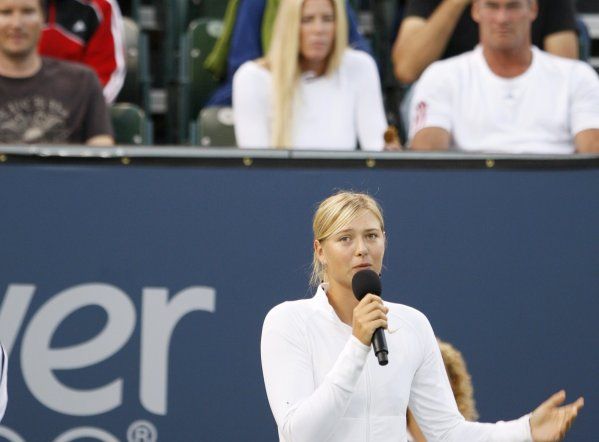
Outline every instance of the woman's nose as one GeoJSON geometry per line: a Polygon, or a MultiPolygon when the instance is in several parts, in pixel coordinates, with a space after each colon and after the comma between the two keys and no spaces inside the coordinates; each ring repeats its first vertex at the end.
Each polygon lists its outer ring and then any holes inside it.
{"type": "Polygon", "coordinates": [[[366,245],[366,242],[362,239],[358,239],[356,243],[356,254],[359,256],[363,256],[367,254],[368,253],[368,249],[366,245]]]}
{"type": "Polygon", "coordinates": [[[321,19],[316,19],[314,22],[314,29],[313,27],[314,32],[319,33],[321,33],[324,29],[324,21],[321,19]]]}

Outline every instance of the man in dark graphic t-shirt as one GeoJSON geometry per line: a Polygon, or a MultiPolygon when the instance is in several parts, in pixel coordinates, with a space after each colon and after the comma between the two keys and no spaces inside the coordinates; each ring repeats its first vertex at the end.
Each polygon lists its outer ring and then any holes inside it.
{"type": "Polygon", "coordinates": [[[82,65],[41,57],[36,50],[44,21],[41,0],[0,0],[0,143],[85,143],[91,145],[110,145],[114,143],[109,118],[100,84],[95,73],[82,65]]]}

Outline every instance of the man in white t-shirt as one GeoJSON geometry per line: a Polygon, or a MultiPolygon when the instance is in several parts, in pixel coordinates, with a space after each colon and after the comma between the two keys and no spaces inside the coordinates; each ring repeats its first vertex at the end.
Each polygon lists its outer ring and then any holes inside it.
{"type": "Polygon", "coordinates": [[[441,150],[452,149],[469,152],[550,154],[567,154],[575,152],[599,152],[599,77],[590,66],[582,62],[553,56],[531,45],[531,25],[537,14],[537,0],[474,0],[472,18],[479,24],[480,44],[472,51],[433,64],[424,73],[417,85],[411,109],[410,144],[413,150],[441,150]]]}

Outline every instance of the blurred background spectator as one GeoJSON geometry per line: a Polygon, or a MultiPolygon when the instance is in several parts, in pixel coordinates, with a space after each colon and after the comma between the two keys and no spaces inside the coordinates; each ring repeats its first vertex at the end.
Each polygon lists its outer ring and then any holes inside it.
{"type": "Polygon", "coordinates": [[[113,145],[112,132],[106,106],[98,78],[92,70],[82,65],[48,58],[42,58],[37,49],[44,22],[42,0],[0,0],[2,15],[0,22],[0,142],[21,144],[28,143],[74,143],[96,145],[113,145]]]}
{"type": "Polygon", "coordinates": [[[263,147],[348,150],[356,148],[358,139],[363,150],[381,150],[385,147],[384,134],[387,126],[384,114],[379,78],[375,62],[367,53],[347,48],[347,22],[343,0],[286,0],[279,8],[269,52],[265,58],[245,63],[235,74],[233,96],[236,138],[239,146],[257,148],[263,147]]]}
{"type": "Polygon", "coordinates": [[[125,64],[123,28],[123,24],[120,10],[116,0],[90,0],[86,1],[72,0],[47,0],[46,26],[43,31],[39,46],[40,53],[45,56],[86,64],[96,72],[102,85],[105,98],[108,103],[114,102],[123,85],[125,77],[125,64]]]}
{"type": "MultiPolygon", "coordinates": [[[[125,64],[127,72],[123,86],[115,100],[110,85],[118,85],[118,67],[112,74],[113,81],[104,79],[106,100],[111,103],[117,101],[122,112],[110,109],[120,144],[188,144],[202,146],[236,146],[232,106],[232,76],[242,63],[262,57],[266,53],[273,31],[274,18],[281,0],[168,0],[118,0],[125,15],[124,21],[125,64]]],[[[406,87],[405,82],[420,76],[423,69],[431,63],[472,49],[478,40],[478,29],[471,17],[472,0],[345,0],[349,29],[350,46],[370,52],[378,67],[386,119],[400,129],[400,137],[406,141],[409,130],[409,102],[414,89],[406,87]],[[402,46],[406,55],[397,60],[398,51],[402,46]],[[431,50],[438,52],[431,59],[431,50]]],[[[539,15],[532,27],[532,43],[547,51],[585,60],[599,70],[599,7],[586,0],[538,0],[539,15]]],[[[90,45],[95,38],[82,32],[89,17],[109,16],[102,8],[109,4],[114,11],[117,0],[100,0],[80,2],[76,0],[48,0],[48,28],[43,32],[55,40],[68,43],[58,48],[64,52],[76,40],[83,45],[88,37],[90,45]],[[75,8],[68,8],[70,27],[61,25],[59,9],[72,2],[75,8]],[[75,20],[75,9],[101,13],[77,15],[85,20],[75,20]]],[[[80,46],[74,55],[79,58],[85,50],[80,46]]],[[[111,21],[116,24],[118,12],[113,12],[111,21]]],[[[116,49],[113,44],[103,47],[116,49]]]]}
{"type": "MultiPolygon", "coordinates": [[[[404,12],[404,18],[399,29],[393,49],[393,60],[396,76],[403,83],[411,83],[417,80],[424,70],[434,61],[451,57],[473,49],[479,40],[478,27],[471,15],[472,0],[408,0],[404,12]]],[[[532,44],[551,53],[570,58],[578,58],[578,45],[574,7],[571,0],[538,0],[538,15],[532,26],[532,44]]]]}
{"type": "Polygon", "coordinates": [[[531,45],[531,27],[537,13],[536,1],[525,0],[476,0],[473,6],[473,17],[479,25],[481,43],[474,50],[433,64],[425,72],[416,86],[413,99],[410,126],[411,148],[422,150],[441,150],[452,148],[459,150],[510,153],[568,154],[575,152],[599,152],[599,78],[589,65],[581,61],[554,56],[531,45]]]}
{"type": "MultiPolygon", "coordinates": [[[[207,105],[231,105],[232,99],[232,80],[235,73],[240,66],[247,61],[256,59],[267,53],[270,46],[276,14],[281,0],[241,0],[235,14],[232,14],[230,22],[225,22],[225,27],[229,27],[231,35],[229,45],[222,48],[224,54],[220,58],[226,58],[226,75],[221,86],[216,90],[207,105]]],[[[356,14],[347,0],[346,1],[349,43],[354,48],[371,53],[370,45],[358,31],[356,14]]],[[[219,70],[224,72],[223,67],[219,70]]]]}

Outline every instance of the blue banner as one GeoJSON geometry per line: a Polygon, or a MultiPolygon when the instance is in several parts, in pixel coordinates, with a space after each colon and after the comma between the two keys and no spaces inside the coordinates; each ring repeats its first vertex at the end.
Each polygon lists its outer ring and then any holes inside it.
{"type": "Polygon", "coordinates": [[[599,349],[596,324],[599,311],[599,169],[521,170],[314,168],[193,167],[41,164],[5,164],[0,167],[2,199],[0,222],[0,337],[9,354],[9,407],[0,428],[0,440],[17,441],[276,441],[276,427],[265,395],[260,365],[259,345],[262,321],[269,308],[283,301],[311,296],[307,283],[312,250],[311,217],[317,203],[337,189],[368,191],[383,203],[388,241],[383,277],[383,297],[419,308],[428,316],[437,334],[461,349],[471,371],[478,408],[483,422],[515,418],[527,413],[553,392],[565,387],[571,399],[583,394],[588,401],[566,440],[584,442],[594,440],[599,409],[599,349]]]}

